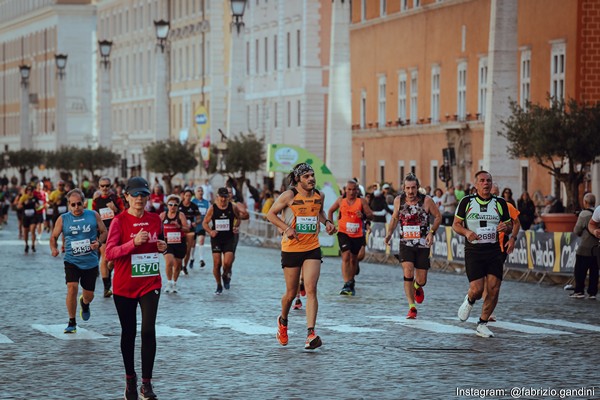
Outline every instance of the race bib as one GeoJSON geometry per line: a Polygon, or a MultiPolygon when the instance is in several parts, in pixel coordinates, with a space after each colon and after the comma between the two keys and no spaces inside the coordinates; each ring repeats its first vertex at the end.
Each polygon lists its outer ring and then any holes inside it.
{"type": "Polygon", "coordinates": [[[89,239],[82,239],[84,240],[72,241],[71,244],[71,248],[73,256],[80,256],[85,255],[91,253],[92,249],[91,248],[91,244],[89,239]]]}
{"type": "Polygon", "coordinates": [[[296,216],[296,225],[295,229],[297,233],[308,234],[315,234],[317,231],[317,216],[296,216]]]}
{"type": "Polygon", "coordinates": [[[200,207],[199,210],[201,214],[202,215],[206,215],[207,209],[208,208],[200,207]]]}
{"type": "Polygon", "coordinates": [[[59,214],[63,214],[67,212],[67,206],[58,206],[58,210],[59,214]]]}
{"type": "Polygon", "coordinates": [[[349,233],[358,233],[360,226],[360,224],[358,223],[352,223],[348,222],[347,224],[346,222],[346,231],[349,233]]]}
{"type": "Polygon", "coordinates": [[[218,231],[229,231],[230,229],[230,223],[229,219],[216,219],[215,222],[215,229],[218,231]]]}
{"type": "Polygon", "coordinates": [[[181,243],[181,232],[167,232],[167,237],[166,237],[168,245],[169,244],[176,244],[181,243]]]}
{"type": "Polygon", "coordinates": [[[191,226],[192,221],[189,219],[187,219],[187,222],[188,226],[192,227],[191,226]]]}
{"type": "Polygon", "coordinates": [[[132,277],[143,277],[158,276],[160,275],[159,268],[159,253],[146,253],[142,254],[132,254],[131,258],[132,270],[132,277]]]}
{"type": "Polygon", "coordinates": [[[159,209],[161,205],[161,203],[155,202],[153,202],[152,205],[154,209],[159,209]]]}
{"type": "Polygon", "coordinates": [[[495,226],[491,226],[489,227],[481,227],[477,228],[476,232],[477,236],[477,243],[495,243],[496,241],[497,233],[496,228],[495,226]]]}
{"type": "Polygon", "coordinates": [[[46,211],[46,215],[51,216],[54,214],[54,209],[52,208],[48,208],[46,211]]]}
{"type": "Polygon", "coordinates": [[[113,210],[107,207],[103,208],[102,207],[99,211],[100,216],[102,220],[108,220],[113,219],[115,215],[114,214],[113,210]]]}
{"type": "Polygon", "coordinates": [[[35,210],[31,209],[25,209],[24,211],[24,215],[28,217],[30,217],[34,215],[35,214],[35,210]]]}
{"type": "Polygon", "coordinates": [[[421,227],[418,225],[406,225],[402,227],[402,239],[405,240],[411,240],[420,239],[421,237],[421,227]]]}

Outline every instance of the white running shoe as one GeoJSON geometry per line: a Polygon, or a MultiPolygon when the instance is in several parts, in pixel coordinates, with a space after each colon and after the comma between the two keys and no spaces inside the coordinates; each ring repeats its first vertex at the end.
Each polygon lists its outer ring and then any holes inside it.
{"type": "Polygon", "coordinates": [[[172,285],[171,289],[172,293],[178,293],[177,282],[173,282],[172,285]]]}
{"type": "Polygon", "coordinates": [[[477,326],[476,333],[478,336],[486,338],[493,337],[494,337],[494,335],[489,328],[488,329],[487,323],[479,323],[477,326]]]}
{"type": "Polygon", "coordinates": [[[462,304],[458,310],[458,318],[462,321],[466,321],[469,317],[470,314],[473,307],[473,305],[469,303],[469,299],[467,294],[462,304]]]}
{"type": "Polygon", "coordinates": [[[173,289],[173,285],[171,281],[167,281],[165,288],[165,293],[172,293],[173,289]]]}

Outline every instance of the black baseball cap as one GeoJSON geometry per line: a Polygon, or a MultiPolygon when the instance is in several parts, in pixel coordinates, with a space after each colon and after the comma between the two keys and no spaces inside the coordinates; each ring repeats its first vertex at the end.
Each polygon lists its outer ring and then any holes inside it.
{"type": "Polygon", "coordinates": [[[225,197],[229,197],[229,193],[226,187],[220,187],[217,192],[218,196],[225,197]]]}
{"type": "Polygon", "coordinates": [[[137,176],[129,179],[127,183],[127,187],[125,189],[126,192],[135,197],[142,193],[149,195],[151,193],[149,187],[148,182],[142,177],[137,176]]]}

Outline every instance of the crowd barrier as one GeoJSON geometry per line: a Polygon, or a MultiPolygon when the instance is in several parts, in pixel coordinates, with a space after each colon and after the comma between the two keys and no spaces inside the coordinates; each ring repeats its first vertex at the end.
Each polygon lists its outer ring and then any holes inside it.
{"type": "MultiPolygon", "coordinates": [[[[505,274],[513,270],[522,272],[525,279],[531,272],[540,273],[543,280],[547,275],[572,275],[576,258],[576,250],[580,241],[579,237],[569,232],[554,233],[529,231],[519,231],[515,245],[515,249],[507,258],[505,265],[505,274]]],[[[457,234],[448,226],[442,226],[437,230],[431,252],[431,258],[447,265],[452,264],[464,265],[465,247],[465,238],[457,234]]],[[[367,238],[367,254],[372,257],[382,259],[398,253],[400,238],[397,229],[392,238],[391,246],[386,246],[384,240],[387,230],[387,223],[371,223],[371,228],[367,238]]]]}

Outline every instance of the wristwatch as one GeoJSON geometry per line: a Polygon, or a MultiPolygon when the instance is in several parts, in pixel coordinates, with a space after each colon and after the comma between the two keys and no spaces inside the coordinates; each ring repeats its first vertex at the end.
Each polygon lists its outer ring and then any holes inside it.
{"type": "Polygon", "coordinates": [[[431,229],[428,231],[432,234],[435,234],[436,231],[432,229],[431,229]]]}

